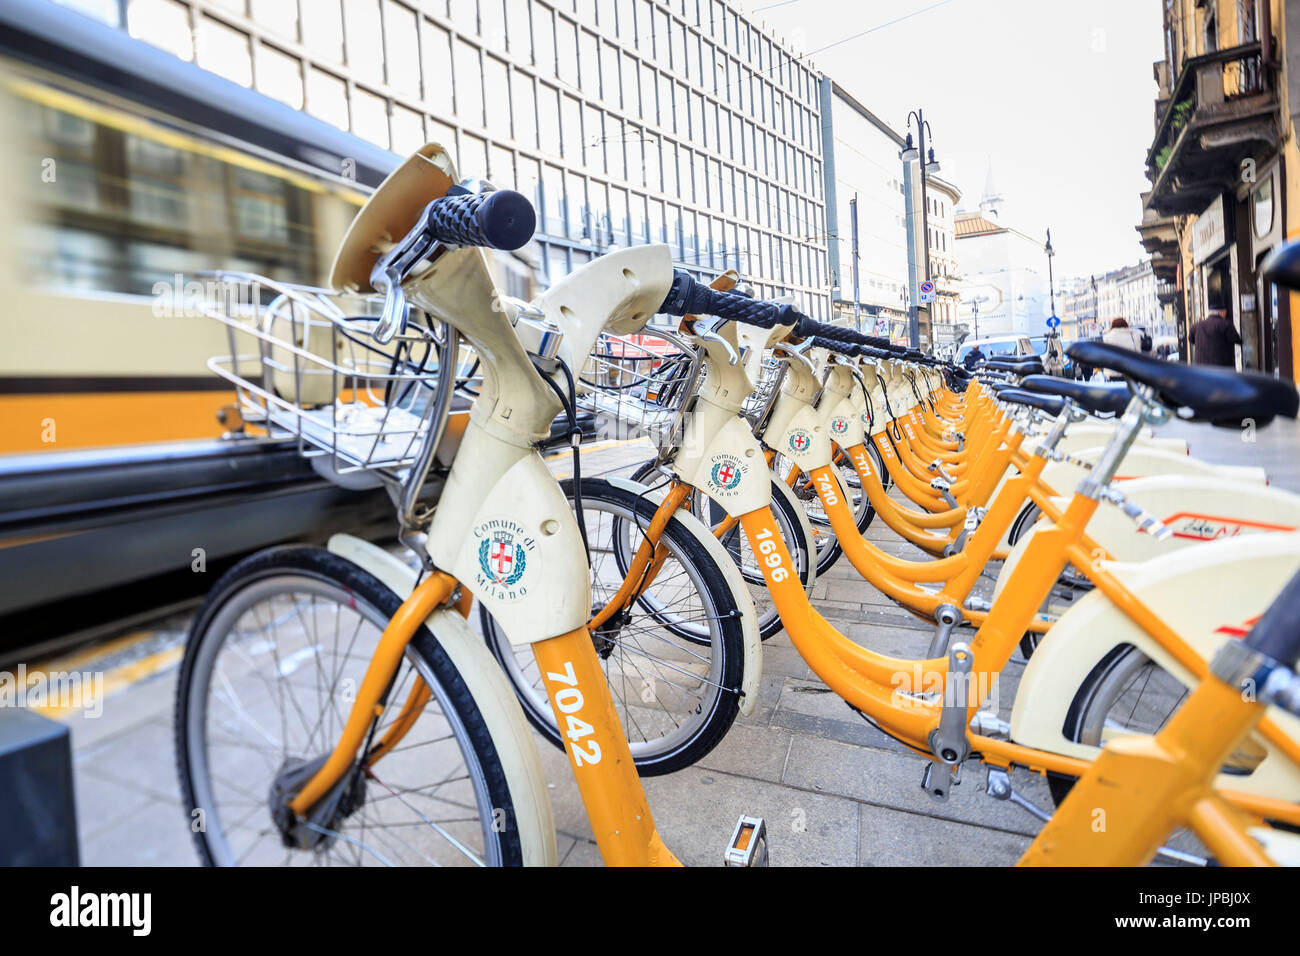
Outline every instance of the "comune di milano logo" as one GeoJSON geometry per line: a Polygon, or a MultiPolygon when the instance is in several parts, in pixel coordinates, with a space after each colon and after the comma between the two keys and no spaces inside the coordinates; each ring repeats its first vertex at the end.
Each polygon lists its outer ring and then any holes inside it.
{"type": "Polygon", "coordinates": [[[56,927],[120,927],[131,928],[133,936],[148,936],[151,930],[151,893],[82,893],[77,885],[73,885],[68,893],[56,893],[51,898],[50,925],[56,927]]]}

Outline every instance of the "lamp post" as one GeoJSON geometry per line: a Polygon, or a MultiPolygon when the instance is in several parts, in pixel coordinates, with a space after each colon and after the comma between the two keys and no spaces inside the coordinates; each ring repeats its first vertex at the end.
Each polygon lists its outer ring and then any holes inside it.
{"type": "Polygon", "coordinates": [[[1053,260],[1055,252],[1051,242],[1050,231],[1048,227],[1046,234],[1045,254],[1047,255],[1049,268],[1049,291],[1051,306],[1051,315],[1055,317],[1053,265],[1053,260]]]}
{"type": "MultiPolygon", "coordinates": [[[[920,281],[930,281],[930,241],[928,223],[928,200],[927,175],[939,172],[939,165],[935,158],[932,146],[927,147],[927,141],[933,138],[928,122],[924,119],[923,110],[919,108],[908,113],[905,147],[899,157],[906,163],[919,159],[920,165],[923,243],[924,255],[920,281]],[[915,120],[920,145],[914,145],[911,129],[915,120]]],[[[919,312],[913,312],[910,316],[909,335],[912,347],[919,348],[919,312]]],[[[913,297],[918,303],[912,307],[919,310],[919,289],[913,289],[913,297]]]]}

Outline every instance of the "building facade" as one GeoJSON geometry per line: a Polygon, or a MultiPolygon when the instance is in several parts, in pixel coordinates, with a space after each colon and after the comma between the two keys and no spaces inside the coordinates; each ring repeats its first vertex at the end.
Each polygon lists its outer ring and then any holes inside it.
{"type": "Polygon", "coordinates": [[[935,301],[929,304],[930,341],[936,347],[952,345],[964,338],[965,326],[959,319],[962,283],[956,255],[956,208],[962,194],[956,186],[936,176],[929,176],[927,180],[930,277],[935,284],[935,301]]]}
{"type": "Polygon", "coordinates": [[[537,254],[542,281],[551,281],[611,247],[647,242],[672,243],[679,266],[706,278],[731,267],[739,270],[762,296],[792,294],[798,307],[815,312],[829,309],[819,76],[779,41],[722,0],[434,0],[418,3],[378,0],[68,0],[70,4],[175,55],[402,155],[431,140],[450,149],[463,176],[485,176],[499,187],[517,189],[534,200],[538,213],[537,254]]]}
{"type": "Polygon", "coordinates": [[[1018,334],[1034,336],[1046,334],[1046,319],[1049,313],[1048,265],[1044,243],[1025,234],[1001,221],[1002,196],[997,191],[990,169],[978,210],[957,213],[955,217],[955,241],[956,259],[962,278],[959,321],[968,326],[971,338],[1018,334]]]}
{"type": "Polygon", "coordinates": [[[1115,318],[1124,318],[1130,326],[1141,328],[1153,336],[1171,334],[1172,330],[1166,324],[1163,307],[1158,299],[1156,279],[1149,260],[1144,260],[1137,264],[1112,271],[1097,279],[1097,316],[1100,332],[1105,330],[1115,318]]]}
{"type": "Polygon", "coordinates": [[[1258,266],[1268,251],[1300,227],[1300,205],[1285,202],[1300,186],[1300,154],[1295,143],[1296,79],[1288,65],[1288,50],[1300,48],[1300,18],[1283,0],[1163,0],[1165,56],[1153,66],[1157,86],[1153,136],[1146,159],[1150,189],[1142,195],[1141,239],[1151,258],[1162,304],[1167,303],[1185,356],[1187,328],[1206,314],[1208,282],[1215,274],[1226,292],[1226,308],[1244,341],[1238,359],[1242,366],[1294,377],[1298,342],[1291,329],[1292,298],[1263,282],[1258,266]]]}

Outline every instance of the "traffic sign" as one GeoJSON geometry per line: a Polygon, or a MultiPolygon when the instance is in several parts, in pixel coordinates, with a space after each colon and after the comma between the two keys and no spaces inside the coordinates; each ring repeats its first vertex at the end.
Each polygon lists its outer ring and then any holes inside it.
{"type": "Polygon", "coordinates": [[[933,302],[935,298],[935,285],[933,281],[926,280],[921,283],[919,287],[919,298],[921,303],[933,302]]]}
{"type": "Polygon", "coordinates": [[[1049,329],[1054,329],[1060,326],[1060,318],[1052,314],[1046,321],[1046,324],[1049,329]]]}

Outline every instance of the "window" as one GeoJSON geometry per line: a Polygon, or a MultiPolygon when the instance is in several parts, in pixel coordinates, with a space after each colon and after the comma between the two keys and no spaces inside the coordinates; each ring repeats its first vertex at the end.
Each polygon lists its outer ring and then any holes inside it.
{"type": "Polygon", "coordinates": [[[348,64],[359,78],[375,83],[384,83],[383,40],[381,31],[378,0],[344,0],[344,27],[347,44],[347,54],[348,64]]]}
{"type": "Polygon", "coordinates": [[[457,172],[462,177],[478,178],[488,176],[487,143],[479,137],[468,134],[462,134],[459,152],[456,158],[457,172]]]}
{"type": "Polygon", "coordinates": [[[546,7],[534,4],[532,8],[533,40],[534,46],[534,61],[540,74],[544,76],[554,76],[556,71],[554,36],[555,25],[553,13],[546,7]]]}
{"type": "Polygon", "coordinates": [[[622,188],[611,186],[609,191],[610,197],[610,218],[613,237],[612,241],[625,246],[628,242],[628,195],[626,190],[622,188]]]}
{"type": "Polygon", "coordinates": [[[188,8],[174,0],[133,0],[128,8],[127,21],[130,35],[167,51],[186,61],[191,61],[194,56],[192,33],[190,29],[188,8]]]}
{"type": "Polygon", "coordinates": [[[572,22],[562,17],[556,17],[556,44],[557,74],[561,80],[573,87],[577,87],[579,82],[578,50],[577,41],[577,28],[572,22]]]}
{"type": "Polygon", "coordinates": [[[643,156],[644,134],[640,128],[629,124],[625,128],[624,142],[627,159],[626,178],[633,186],[645,187],[645,168],[643,156]]]}
{"type": "Polygon", "coordinates": [[[563,173],[556,167],[545,165],[542,171],[542,190],[543,206],[538,210],[543,227],[543,231],[552,236],[564,236],[566,233],[564,221],[564,200],[563,173]]]}
{"type": "Polygon", "coordinates": [[[647,136],[642,144],[642,154],[644,159],[645,185],[652,192],[659,192],[662,188],[660,173],[660,139],[656,136],[647,136]]]}
{"type": "Polygon", "coordinates": [[[578,64],[580,71],[581,82],[587,95],[595,98],[599,96],[599,85],[601,68],[600,55],[600,43],[595,35],[587,31],[579,31],[579,55],[578,64]]]}
{"type": "Polygon", "coordinates": [[[505,21],[509,50],[526,62],[532,62],[532,34],[528,0],[506,0],[505,21]]]}
{"type": "Polygon", "coordinates": [[[424,99],[432,111],[444,117],[449,117],[454,114],[453,99],[453,83],[450,38],[448,33],[434,24],[424,21],[422,51],[424,99]]]}
{"type": "Polygon", "coordinates": [[[567,234],[570,239],[581,239],[584,235],[584,231],[586,227],[585,220],[587,209],[585,183],[579,175],[568,171],[564,177],[565,201],[567,221],[567,234]]]}
{"type": "Polygon", "coordinates": [[[531,76],[520,71],[512,71],[512,113],[514,138],[522,145],[530,149],[537,147],[536,105],[534,99],[534,82],[531,76]]]}
{"type": "Polygon", "coordinates": [[[620,103],[620,97],[619,54],[617,48],[606,42],[601,42],[601,66],[600,89],[602,99],[608,104],[617,108],[620,103]]]}
{"type": "Polygon", "coordinates": [[[309,73],[307,87],[307,112],[341,129],[347,130],[349,126],[349,112],[344,81],[324,72],[314,69],[309,73]]]}
{"type": "Polygon", "coordinates": [[[413,12],[388,0],[385,4],[383,22],[385,50],[387,57],[387,83],[397,90],[418,100],[420,94],[420,66],[416,17],[413,12]]]}
{"type": "Polygon", "coordinates": [[[283,53],[266,43],[261,43],[258,49],[256,61],[257,88],[263,93],[287,104],[296,109],[302,109],[304,104],[304,93],[300,61],[283,53]]]}
{"type": "Polygon", "coordinates": [[[496,187],[506,189],[517,189],[512,152],[499,146],[494,145],[489,148],[488,165],[485,174],[496,187]]]}
{"type": "Polygon", "coordinates": [[[560,152],[574,164],[581,163],[583,142],[582,135],[581,104],[575,97],[566,94],[562,96],[561,131],[563,139],[560,152]]]}
{"type": "Polygon", "coordinates": [[[556,89],[546,84],[538,84],[538,117],[540,121],[539,140],[542,152],[557,158],[561,151],[561,144],[559,126],[559,94],[556,89]]]}
{"type": "Polygon", "coordinates": [[[638,67],[637,62],[630,54],[624,54],[622,58],[622,107],[625,112],[634,116],[639,114],[640,110],[638,102],[638,67]]]}
{"type": "Polygon", "coordinates": [[[653,125],[658,123],[658,111],[656,103],[656,71],[643,64],[639,67],[640,83],[640,91],[642,108],[641,113],[647,124],[653,125]]]}
{"type": "Polygon", "coordinates": [[[266,27],[272,32],[290,41],[296,41],[298,37],[298,10],[296,4],[279,2],[275,0],[251,0],[251,13],[254,20],[266,27]]]}
{"type": "Polygon", "coordinates": [[[487,124],[487,129],[503,137],[509,137],[511,128],[511,109],[508,70],[506,64],[493,56],[484,54],[483,59],[483,82],[487,124]]]}
{"type": "Polygon", "coordinates": [[[605,173],[603,142],[603,125],[601,112],[589,105],[583,105],[582,147],[581,153],[583,165],[599,173],[605,173]]]}
{"type": "Polygon", "coordinates": [[[252,69],[249,36],[204,16],[200,21],[197,31],[198,64],[205,69],[245,87],[252,86],[252,69]]]}
{"type": "Polygon", "coordinates": [[[385,148],[389,148],[390,142],[386,101],[380,97],[361,88],[354,88],[352,107],[352,131],[361,138],[385,148]]]}
{"type": "Polygon", "coordinates": [[[504,17],[504,9],[502,0],[480,0],[479,7],[480,24],[479,29],[480,35],[486,47],[498,51],[506,49],[506,27],[504,17]]]}
{"type": "Polygon", "coordinates": [[[482,87],[483,77],[479,50],[459,38],[455,43],[454,58],[455,76],[456,114],[462,123],[477,127],[484,126],[483,91],[482,87]]]}
{"type": "MultiPolygon", "coordinates": [[[[303,16],[301,24],[302,41],[308,52],[315,57],[341,64],[343,57],[343,31],[340,0],[299,0],[303,16]]],[[[281,7],[285,5],[274,0],[264,0],[270,5],[281,7]]]]}
{"type": "Polygon", "coordinates": [[[662,148],[662,191],[669,196],[678,196],[677,157],[677,146],[671,142],[665,141],[662,148]]]}

